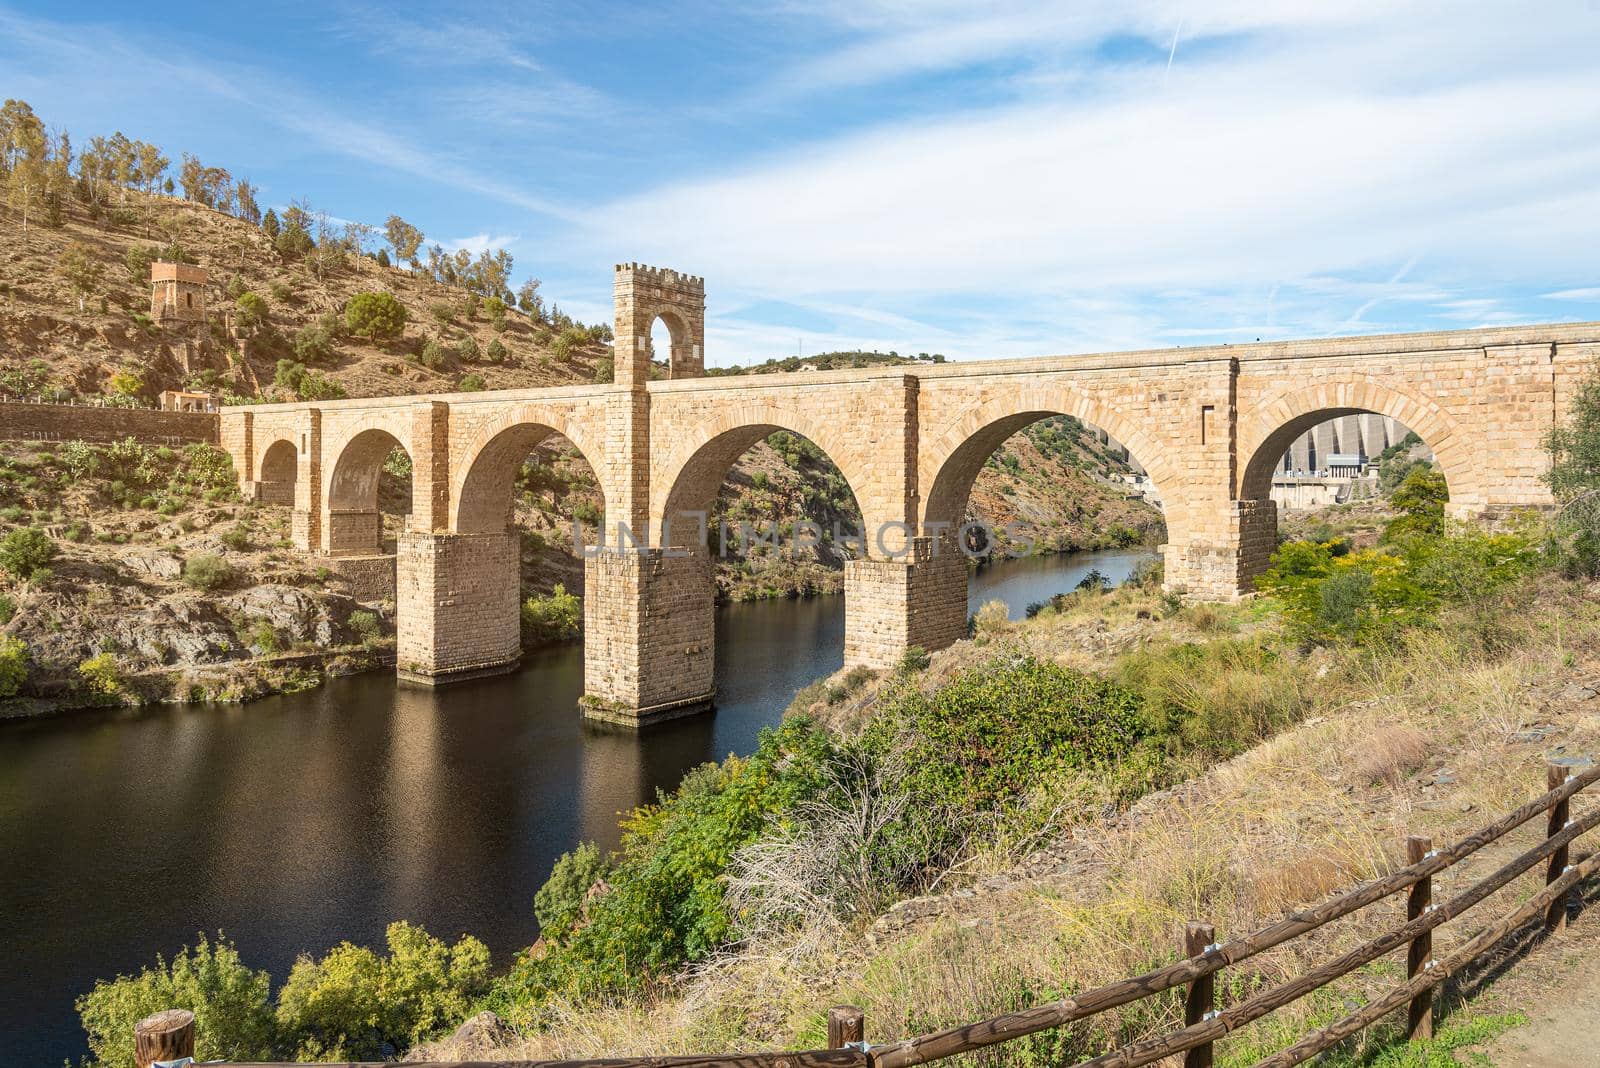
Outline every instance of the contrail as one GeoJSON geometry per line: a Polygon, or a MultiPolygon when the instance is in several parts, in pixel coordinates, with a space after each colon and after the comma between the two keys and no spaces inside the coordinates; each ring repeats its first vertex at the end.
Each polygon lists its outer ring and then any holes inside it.
{"type": "Polygon", "coordinates": [[[1175,30],[1164,75],[1164,86],[1169,77],[1182,28],[1183,20],[1181,15],[1175,30]]]}

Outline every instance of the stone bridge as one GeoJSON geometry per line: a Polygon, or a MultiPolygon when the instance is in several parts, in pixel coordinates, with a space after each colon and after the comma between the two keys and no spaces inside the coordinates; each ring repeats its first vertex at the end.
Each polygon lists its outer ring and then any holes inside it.
{"type": "Polygon", "coordinates": [[[379,552],[378,478],[382,462],[399,445],[413,461],[413,509],[398,545],[396,596],[399,670],[413,679],[439,681],[506,669],[519,659],[519,537],[511,525],[514,474],[532,447],[561,434],[589,461],[600,484],[610,545],[585,559],[585,704],[592,713],[643,720],[704,706],[712,691],[713,581],[699,522],[738,456],[777,429],[805,436],[827,453],[852,488],[869,534],[866,554],[845,564],[846,663],[888,667],[911,645],[938,650],[966,633],[966,569],[949,533],[963,522],[973,481],[987,457],[1011,434],[1042,417],[1069,414],[1120,439],[1155,482],[1166,512],[1165,576],[1169,587],[1203,598],[1228,598],[1247,590],[1274,548],[1277,519],[1270,482],[1288,446],[1309,427],[1332,417],[1365,411],[1395,418],[1424,437],[1448,477],[1452,514],[1467,517],[1548,504],[1541,441],[1600,348],[1600,324],[1558,325],[751,376],[703,377],[704,293],[700,278],[628,263],[616,268],[615,384],[254,406],[224,409],[221,434],[248,494],[293,507],[293,541],[308,553],[355,555],[379,552]],[[672,335],[669,379],[650,380],[650,327],[659,317],[672,335]],[[635,534],[637,547],[616,545],[619,524],[635,534]]]}

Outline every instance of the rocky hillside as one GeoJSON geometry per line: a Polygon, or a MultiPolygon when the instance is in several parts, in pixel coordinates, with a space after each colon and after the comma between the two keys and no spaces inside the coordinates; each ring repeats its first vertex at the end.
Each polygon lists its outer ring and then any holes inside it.
{"type": "Polygon", "coordinates": [[[125,206],[97,216],[73,198],[63,201],[59,226],[31,224],[24,231],[12,214],[0,219],[7,237],[0,268],[0,392],[25,395],[106,396],[149,404],[162,389],[189,387],[224,391],[239,399],[293,399],[301,393],[365,396],[560,385],[594,380],[609,353],[602,330],[589,331],[555,313],[499,312],[480,295],[342,248],[314,255],[285,255],[260,227],[192,201],[120,189],[125,206]],[[208,270],[208,328],[161,324],[150,320],[149,260],[179,256],[208,270]],[[404,306],[406,322],[400,337],[376,344],[350,333],[343,314],[350,297],[363,292],[389,292],[404,306]],[[291,360],[316,373],[310,389],[278,380],[278,360],[291,360]],[[80,293],[69,276],[73,255],[87,256],[94,284],[80,293]],[[184,368],[185,342],[199,350],[184,368]]]}
{"type": "Polygon", "coordinates": [[[23,695],[40,700],[0,704],[0,714],[36,714],[57,704],[132,703],[159,700],[236,700],[315,684],[322,673],[360,670],[391,658],[392,617],[384,605],[362,605],[333,587],[326,567],[289,549],[287,511],[240,503],[227,456],[211,446],[193,445],[178,451],[126,443],[109,446],[8,444],[0,456],[0,535],[0,556],[8,573],[0,587],[0,654],[6,642],[22,642],[29,665],[23,695]],[[39,531],[31,549],[17,532],[39,531]]]}

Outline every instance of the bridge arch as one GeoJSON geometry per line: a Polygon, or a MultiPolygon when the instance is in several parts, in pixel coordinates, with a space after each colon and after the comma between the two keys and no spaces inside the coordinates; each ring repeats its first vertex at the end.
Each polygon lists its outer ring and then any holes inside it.
{"type": "Polygon", "coordinates": [[[1417,433],[1430,448],[1446,479],[1450,494],[1450,510],[1457,515],[1470,515],[1482,509],[1484,502],[1477,448],[1457,421],[1432,400],[1394,383],[1363,378],[1322,382],[1283,392],[1252,406],[1248,416],[1242,418],[1238,436],[1239,473],[1236,497],[1248,501],[1269,499],[1273,476],[1284,454],[1300,435],[1330,419],[1367,412],[1390,417],[1417,433]]]}
{"type": "Polygon", "coordinates": [[[257,499],[262,503],[268,504],[293,505],[295,501],[295,484],[297,480],[299,457],[295,443],[287,438],[280,437],[265,443],[255,466],[260,487],[257,499]]]}
{"type": "Polygon", "coordinates": [[[898,518],[891,509],[872,501],[869,478],[855,448],[832,429],[798,411],[763,404],[738,406],[696,426],[661,464],[653,464],[649,515],[651,544],[662,545],[662,532],[670,528],[672,545],[684,547],[699,528],[692,515],[710,512],[718,492],[739,456],[774,433],[787,431],[812,441],[839,470],[862,513],[863,531],[868,532],[869,552],[877,551],[870,534],[882,523],[898,518]]]}
{"type": "Polygon", "coordinates": [[[452,467],[449,500],[449,531],[464,534],[502,533],[510,527],[513,511],[513,485],[517,470],[533,449],[557,435],[572,443],[595,474],[607,518],[617,499],[609,484],[601,442],[593,438],[579,422],[542,407],[520,406],[489,421],[457,452],[452,467]]]}
{"type": "Polygon", "coordinates": [[[919,463],[919,484],[924,490],[919,520],[924,534],[957,529],[963,521],[973,486],[985,462],[1009,437],[1033,423],[1059,415],[1068,415],[1117,439],[1146,472],[1161,499],[1170,542],[1179,542],[1187,511],[1181,480],[1175,475],[1169,446],[1154,439],[1136,420],[1116,404],[1101,400],[1070,384],[1030,386],[968,407],[923,450],[919,463]]]}
{"type": "Polygon", "coordinates": [[[322,551],[329,555],[348,555],[380,552],[382,545],[382,522],[379,505],[379,487],[387,460],[397,448],[411,458],[411,449],[389,430],[380,426],[369,426],[358,430],[344,443],[328,473],[324,496],[325,518],[321,525],[322,551]]]}

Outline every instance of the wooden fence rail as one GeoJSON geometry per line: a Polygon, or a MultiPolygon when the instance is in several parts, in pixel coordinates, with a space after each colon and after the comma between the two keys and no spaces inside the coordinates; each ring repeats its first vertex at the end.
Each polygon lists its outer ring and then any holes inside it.
{"type": "MultiPolygon", "coordinates": [[[[1184,932],[1185,959],[1147,973],[1102,986],[1071,998],[916,1037],[871,1046],[865,1039],[865,1019],[860,1009],[841,1005],[829,1011],[827,1050],[559,1061],[494,1062],[501,1068],[909,1068],[1039,1033],[1184,986],[1185,1026],[1164,1035],[1132,1042],[1078,1064],[1080,1068],[1137,1068],[1182,1053],[1186,1068],[1210,1068],[1215,1041],[1402,947],[1407,953],[1407,981],[1345,1017],[1258,1062],[1255,1068],[1285,1068],[1305,1061],[1401,1008],[1407,1012],[1407,1036],[1415,1041],[1432,1035],[1433,989],[1525,923],[1541,917],[1547,933],[1564,929],[1569,901],[1579,883],[1600,870],[1600,853],[1571,865],[1571,842],[1600,824],[1600,805],[1578,819],[1570,818],[1570,798],[1600,780],[1600,765],[1580,771],[1553,763],[1547,769],[1547,792],[1444,850],[1434,850],[1429,839],[1411,836],[1406,843],[1407,866],[1233,941],[1218,943],[1211,925],[1193,921],[1184,932]],[[1215,973],[1400,892],[1406,892],[1406,923],[1293,978],[1219,1010],[1214,1010],[1215,973]],[[1443,903],[1434,903],[1432,877],[1540,815],[1546,814],[1546,838],[1443,903]],[[1545,860],[1545,887],[1538,895],[1491,923],[1444,958],[1433,957],[1431,933],[1538,866],[1545,860]]],[[[134,1039],[138,1068],[193,1055],[195,1018],[186,1010],[168,1010],[139,1022],[134,1039]]],[[[273,1065],[229,1062],[232,1068],[279,1068],[273,1065]]],[[[446,1068],[441,1064],[413,1063],[410,1068],[446,1068]]],[[[467,1062],[465,1068],[487,1068],[487,1062],[467,1062]]],[[[342,1068],[377,1068],[371,1061],[342,1068]]]]}

